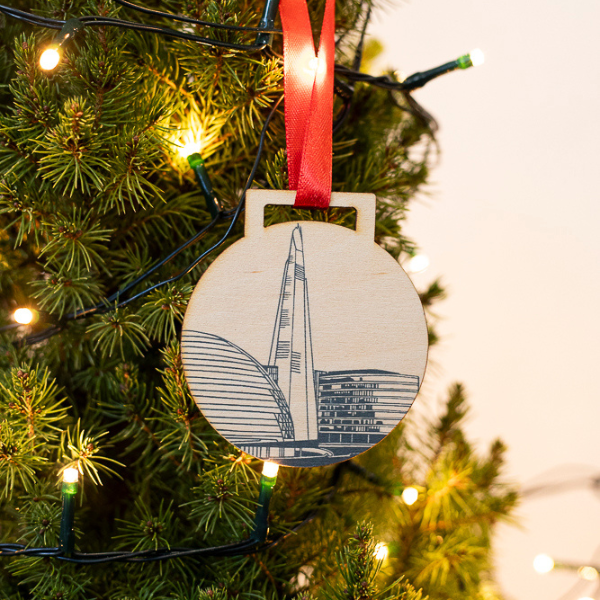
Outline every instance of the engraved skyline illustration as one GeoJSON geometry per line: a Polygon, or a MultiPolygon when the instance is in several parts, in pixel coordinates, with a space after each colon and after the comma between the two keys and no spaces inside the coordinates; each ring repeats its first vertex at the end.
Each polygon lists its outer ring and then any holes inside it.
{"type": "Polygon", "coordinates": [[[206,418],[229,441],[251,455],[291,466],[312,466],[329,464],[358,454],[380,441],[398,424],[412,404],[419,388],[419,376],[377,369],[317,370],[315,366],[323,368],[314,357],[308,282],[302,228],[298,224],[292,231],[286,260],[284,264],[267,365],[263,364],[239,346],[215,334],[187,329],[183,333],[183,352],[190,388],[206,418]]]}

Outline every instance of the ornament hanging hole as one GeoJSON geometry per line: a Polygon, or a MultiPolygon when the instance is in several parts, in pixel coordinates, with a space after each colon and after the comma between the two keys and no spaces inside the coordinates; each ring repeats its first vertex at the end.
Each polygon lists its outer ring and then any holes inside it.
{"type": "Polygon", "coordinates": [[[356,232],[357,213],[355,208],[351,207],[331,207],[327,209],[318,209],[296,208],[292,206],[278,205],[265,205],[263,226],[267,228],[272,225],[288,222],[309,222],[314,221],[335,224],[356,232]]]}

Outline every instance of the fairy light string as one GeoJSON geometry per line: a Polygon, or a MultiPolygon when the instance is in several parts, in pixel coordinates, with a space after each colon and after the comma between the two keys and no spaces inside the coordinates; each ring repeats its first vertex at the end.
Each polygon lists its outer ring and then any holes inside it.
{"type": "Polygon", "coordinates": [[[338,490],[343,471],[354,472],[374,483],[376,476],[364,470],[364,468],[350,460],[336,465],[332,470],[329,485],[329,492],[321,498],[316,507],[296,526],[272,540],[268,540],[269,528],[269,507],[276,483],[279,468],[277,464],[265,460],[259,484],[259,492],[253,530],[247,540],[221,546],[198,548],[167,547],[150,550],[132,551],[115,551],[88,553],[75,551],[75,537],[73,526],[75,507],[75,499],[78,489],[79,474],[77,467],[69,467],[63,471],[62,494],[63,507],[61,515],[59,547],[27,547],[23,544],[5,543],[0,544],[0,558],[5,557],[31,556],[52,558],[66,562],[89,565],[116,562],[139,563],[162,561],[178,558],[194,557],[198,558],[211,557],[243,556],[266,550],[282,543],[317,518],[324,506],[332,502],[338,490]]]}

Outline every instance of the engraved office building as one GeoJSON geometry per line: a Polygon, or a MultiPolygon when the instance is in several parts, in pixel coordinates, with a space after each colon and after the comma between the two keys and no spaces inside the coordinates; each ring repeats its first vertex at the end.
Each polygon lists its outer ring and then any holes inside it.
{"type": "Polygon", "coordinates": [[[349,446],[356,448],[363,445],[369,447],[383,439],[398,423],[404,416],[410,407],[419,387],[419,380],[418,376],[400,374],[388,371],[371,369],[347,371],[315,372],[315,379],[318,401],[318,416],[319,446],[329,448],[336,454],[336,450],[349,446]]]}

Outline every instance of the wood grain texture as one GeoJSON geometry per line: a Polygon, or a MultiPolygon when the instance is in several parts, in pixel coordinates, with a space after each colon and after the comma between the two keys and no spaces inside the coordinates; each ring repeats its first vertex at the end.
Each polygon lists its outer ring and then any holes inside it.
{"type": "Polygon", "coordinates": [[[223,252],[202,276],[191,298],[183,324],[182,349],[184,368],[193,396],[206,418],[226,439],[249,454],[289,466],[319,466],[345,460],[375,445],[397,425],[411,406],[422,381],[427,359],[427,330],[422,307],[415,288],[396,260],[374,242],[375,195],[333,193],[331,207],[354,207],[357,212],[356,231],[323,222],[293,222],[264,227],[265,205],[293,205],[296,192],[249,190],[246,200],[245,237],[223,252]]]}

